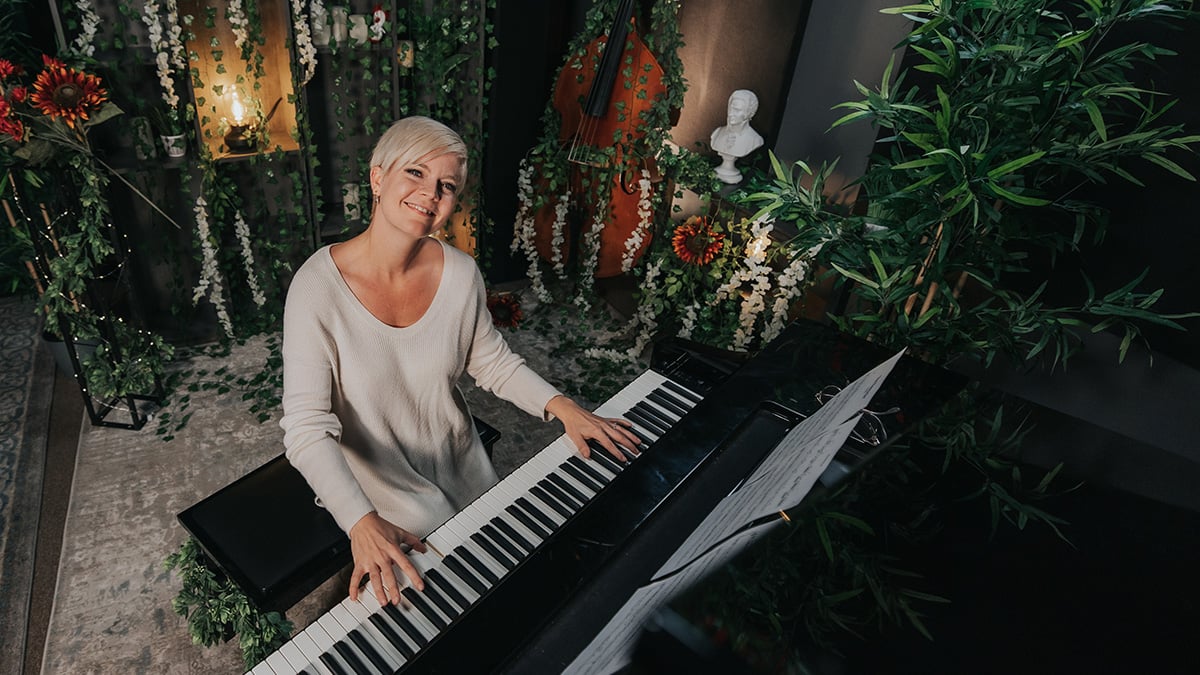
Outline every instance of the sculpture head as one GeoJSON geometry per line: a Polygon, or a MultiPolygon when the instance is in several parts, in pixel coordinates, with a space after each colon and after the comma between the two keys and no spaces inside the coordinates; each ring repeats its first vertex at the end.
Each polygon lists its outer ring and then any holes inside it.
{"type": "Polygon", "coordinates": [[[728,100],[727,111],[727,124],[739,124],[749,121],[754,115],[758,108],[758,99],[754,92],[744,89],[740,89],[732,92],[728,100]]]}

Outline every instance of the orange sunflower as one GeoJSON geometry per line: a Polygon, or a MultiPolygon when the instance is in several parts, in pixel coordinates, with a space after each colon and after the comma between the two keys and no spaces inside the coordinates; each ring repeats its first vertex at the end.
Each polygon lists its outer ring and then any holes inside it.
{"type": "Polygon", "coordinates": [[[19,142],[23,140],[25,129],[23,123],[16,116],[13,112],[12,108],[8,101],[0,96],[0,136],[8,136],[19,142]]]}
{"type": "Polygon", "coordinates": [[[487,298],[487,307],[492,317],[494,325],[501,327],[517,327],[523,319],[523,313],[517,298],[511,295],[489,294],[487,298]]]}
{"type": "Polygon", "coordinates": [[[32,105],[50,117],[61,117],[70,127],[74,128],[76,120],[87,120],[91,111],[97,108],[107,100],[107,93],[101,86],[99,77],[66,67],[62,62],[50,57],[43,57],[45,68],[36,78],[30,98],[32,105]]]}
{"type": "Polygon", "coordinates": [[[673,250],[680,259],[686,263],[700,266],[709,264],[721,250],[723,246],[724,235],[716,232],[707,218],[699,216],[692,216],[687,219],[674,230],[672,241],[673,250]]]}

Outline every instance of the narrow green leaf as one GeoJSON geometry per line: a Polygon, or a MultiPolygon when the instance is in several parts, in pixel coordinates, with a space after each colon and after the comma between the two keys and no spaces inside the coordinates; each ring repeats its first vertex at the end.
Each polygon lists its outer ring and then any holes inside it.
{"type": "Polygon", "coordinates": [[[1051,203],[1049,200],[1021,195],[1008,191],[989,181],[985,185],[998,196],[1015,203],[1028,206],[1044,206],[1051,203]]]}
{"type": "Polygon", "coordinates": [[[994,180],[1012,173],[1038,160],[1047,153],[1044,151],[1038,151],[1005,163],[989,171],[987,177],[994,180]]]}

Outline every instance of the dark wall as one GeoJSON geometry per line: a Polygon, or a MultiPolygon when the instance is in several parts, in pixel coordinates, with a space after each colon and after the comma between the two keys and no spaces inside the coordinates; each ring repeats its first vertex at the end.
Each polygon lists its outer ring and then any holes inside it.
{"type": "Polygon", "coordinates": [[[494,225],[489,240],[480,242],[491,257],[488,278],[495,283],[523,278],[525,272],[525,261],[510,255],[509,246],[513,236],[513,222],[517,208],[517,176],[519,160],[537,143],[543,129],[542,116],[551,93],[555,74],[565,55],[567,44],[579,29],[584,2],[558,0],[506,0],[498,3],[494,15],[494,32],[498,44],[492,55],[492,63],[496,73],[489,99],[486,146],[483,171],[486,210],[494,225]]]}

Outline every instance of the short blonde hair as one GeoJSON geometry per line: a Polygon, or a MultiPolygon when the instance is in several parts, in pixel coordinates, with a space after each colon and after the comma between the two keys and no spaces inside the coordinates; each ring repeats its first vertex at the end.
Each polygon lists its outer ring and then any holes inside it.
{"type": "Polygon", "coordinates": [[[432,153],[456,155],[460,161],[459,180],[465,181],[467,174],[467,147],[459,134],[440,122],[424,116],[410,116],[396,121],[380,138],[376,144],[371,157],[370,167],[378,166],[385,174],[398,164],[409,164],[414,163],[432,153]]]}

